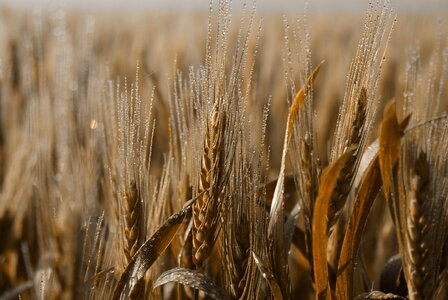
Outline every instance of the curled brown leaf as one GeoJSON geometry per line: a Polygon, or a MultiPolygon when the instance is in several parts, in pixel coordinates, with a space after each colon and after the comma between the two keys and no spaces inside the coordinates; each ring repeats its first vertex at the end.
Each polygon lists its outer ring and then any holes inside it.
{"type": "Polygon", "coordinates": [[[326,299],[331,298],[331,294],[327,290],[329,282],[327,259],[327,218],[329,205],[334,189],[335,184],[342,169],[355,150],[355,148],[349,148],[335,163],[327,167],[322,173],[320,186],[316,200],[312,223],[313,257],[314,274],[317,294],[319,299],[326,299]]]}
{"type": "Polygon", "coordinates": [[[222,300],[230,299],[229,298],[222,289],[218,286],[207,276],[195,270],[188,269],[182,268],[175,268],[162,273],[159,277],[154,284],[154,288],[156,288],[167,283],[171,282],[175,282],[180,284],[189,286],[195,289],[202,291],[213,299],[222,300]]]}
{"type": "Polygon", "coordinates": [[[201,194],[199,196],[187,202],[181,210],[169,217],[161,227],[146,241],[145,241],[132,258],[120,278],[113,294],[113,299],[127,299],[139,281],[142,280],[146,272],[169,245],[180,227],[191,206],[194,202],[201,194]]]}
{"type": "Polygon", "coordinates": [[[356,195],[355,202],[344,237],[340,256],[338,266],[336,285],[336,294],[339,299],[352,299],[353,297],[352,293],[353,279],[354,264],[361,240],[361,236],[367,221],[367,217],[375,199],[381,187],[381,177],[378,160],[376,155],[366,171],[362,182],[356,195]]]}

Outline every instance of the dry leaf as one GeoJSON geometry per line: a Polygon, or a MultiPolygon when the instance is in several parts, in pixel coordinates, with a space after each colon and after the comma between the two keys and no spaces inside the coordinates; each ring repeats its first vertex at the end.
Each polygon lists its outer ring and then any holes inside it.
{"type": "Polygon", "coordinates": [[[16,299],[20,298],[20,294],[24,292],[29,289],[31,289],[34,285],[33,281],[28,281],[15,287],[5,292],[1,295],[0,296],[0,300],[5,300],[16,299]]]}
{"type": "MultiPolygon", "coordinates": [[[[293,208],[295,204],[295,198],[291,196],[296,192],[295,175],[293,174],[288,174],[284,176],[284,208],[286,212],[290,212],[293,208]]],[[[265,202],[259,204],[265,208],[269,213],[274,193],[277,183],[277,178],[267,183],[259,188],[258,193],[259,198],[265,198],[265,202]],[[264,191],[265,193],[266,197],[262,197],[264,191]]]]}
{"type": "Polygon", "coordinates": [[[272,272],[262,260],[253,252],[252,251],[252,255],[257,266],[262,275],[267,281],[270,287],[270,288],[275,300],[282,300],[283,298],[281,289],[274,276],[272,272]]]}
{"type": "Polygon", "coordinates": [[[292,135],[292,130],[298,114],[300,108],[303,103],[305,96],[305,94],[311,86],[317,75],[322,65],[325,61],[323,59],[319,64],[313,71],[311,75],[307,79],[304,85],[298,92],[290,108],[288,118],[287,125],[287,129],[285,138],[287,138],[287,144],[290,140],[292,135]]]}
{"type": "Polygon", "coordinates": [[[386,106],[384,110],[383,120],[380,125],[379,130],[379,162],[385,195],[387,200],[389,197],[391,186],[392,172],[395,165],[398,160],[400,151],[400,140],[403,135],[404,130],[407,126],[410,119],[410,114],[399,124],[396,113],[396,105],[395,101],[390,101],[386,106]]]}
{"type": "Polygon", "coordinates": [[[121,276],[113,294],[113,299],[127,299],[132,292],[136,284],[144,277],[146,272],[157,259],[169,245],[180,227],[186,215],[192,204],[201,194],[196,198],[191,200],[186,203],[182,210],[169,217],[161,227],[154,233],[152,237],[145,242],[138,250],[132,258],[121,276]]]}
{"type": "Polygon", "coordinates": [[[308,78],[304,86],[299,90],[289,111],[282,155],[281,166],[276,186],[274,191],[270,213],[270,218],[268,226],[268,237],[270,245],[270,253],[276,253],[271,257],[272,261],[272,268],[276,277],[281,283],[283,292],[286,293],[289,289],[288,284],[287,255],[284,237],[284,222],[283,218],[284,212],[284,206],[283,202],[285,174],[286,156],[290,139],[291,139],[293,126],[296,120],[300,108],[303,103],[306,92],[311,85],[317,75],[320,68],[323,62],[321,62],[308,78]]]}
{"type": "Polygon", "coordinates": [[[355,148],[349,148],[335,163],[327,167],[322,173],[320,186],[316,200],[312,226],[313,254],[313,262],[316,288],[316,292],[319,299],[327,299],[331,298],[331,293],[327,293],[328,283],[329,278],[328,273],[327,256],[327,217],[329,205],[333,192],[335,184],[342,169],[347,161],[354,152],[355,148]]]}
{"type": "Polygon", "coordinates": [[[203,291],[206,294],[214,299],[220,300],[222,299],[224,300],[229,299],[223,290],[218,286],[207,276],[194,270],[182,268],[175,268],[165,272],[161,274],[154,284],[154,288],[156,288],[167,283],[171,282],[175,282],[180,284],[189,286],[195,289],[203,291]]]}
{"type": "Polygon", "coordinates": [[[406,298],[404,297],[395,295],[390,293],[386,294],[380,291],[371,291],[373,292],[364,293],[357,296],[353,299],[356,300],[368,299],[375,300],[392,299],[401,300],[405,300],[406,298]]]}
{"type": "Polygon", "coordinates": [[[356,196],[353,209],[350,218],[345,234],[338,264],[337,278],[336,283],[336,296],[340,299],[353,299],[352,291],[354,264],[357,254],[359,245],[361,241],[361,236],[367,221],[367,217],[374,201],[381,187],[381,174],[379,168],[379,164],[376,156],[368,168],[356,196]]]}
{"type": "Polygon", "coordinates": [[[357,172],[355,176],[354,182],[353,184],[355,192],[359,189],[359,185],[360,185],[365,175],[366,171],[371,164],[374,159],[377,159],[378,155],[379,147],[379,142],[377,138],[376,140],[369,145],[364,152],[359,164],[357,172]]]}

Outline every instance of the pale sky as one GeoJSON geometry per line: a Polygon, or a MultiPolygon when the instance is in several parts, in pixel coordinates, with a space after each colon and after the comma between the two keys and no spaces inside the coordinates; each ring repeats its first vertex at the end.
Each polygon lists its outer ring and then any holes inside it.
{"type": "MultiPolygon", "coordinates": [[[[0,0],[0,6],[9,5],[26,8],[34,8],[53,9],[61,5],[67,8],[102,10],[185,10],[207,10],[209,5],[209,0],[0,0]]],[[[257,10],[261,11],[302,12],[307,1],[309,11],[321,11],[325,12],[340,11],[365,11],[368,6],[369,0],[292,0],[257,0],[257,10]]],[[[392,0],[392,7],[399,11],[420,12],[439,12],[444,11],[448,12],[448,0],[392,0]]],[[[242,1],[233,0],[234,6],[241,6],[242,1]]],[[[251,0],[247,2],[251,3],[251,0]]]]}

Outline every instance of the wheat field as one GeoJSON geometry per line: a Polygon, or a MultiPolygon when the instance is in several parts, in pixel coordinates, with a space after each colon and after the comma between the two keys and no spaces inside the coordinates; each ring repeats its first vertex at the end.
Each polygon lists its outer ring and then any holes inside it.
{"type": "Polygon", "coordinates": [[[444,299],[448,299],[448,79],[448,28],[446,11],[415,13],[395,8],[389,1],[372,2],[364,12],[331,12],[305,11],[283,14],[275,11],[257,10],[257,3],[249,3],[236,11],[227,0],[211,2],[209,11],[165,12],[76,11],[57,8],[29,11],[4,7],[0,11],[0,299],[444,299]]]}

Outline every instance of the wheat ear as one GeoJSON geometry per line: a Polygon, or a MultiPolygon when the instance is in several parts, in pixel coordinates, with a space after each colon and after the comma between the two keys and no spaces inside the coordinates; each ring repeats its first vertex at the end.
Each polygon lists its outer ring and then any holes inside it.
{"type": "MultiPolygon", "coordinates": [[[[144,238],[142,230],[143,226],[143,208],[136,182],[132,180],[126,189],[123,196],[124,212],[124,245],[123,249],[127,265],[140,247],[142,243],[142,238],[144,238]]],[[[144,288],[144,280],[140,280],[137,284],[135,288],[128,298],[132,299],[138,299],[143,296],[144,288]]]]}
{"type": "Polygon", "coordinates": [[[426,298],[430,296],[432,292],[431,290],[432,286],[427,284],[429,277],[429,266],[427,262],[429,251],[427,242],[425,242],[425,237],[428,227],[428,221],[423,213],[423,208],[426,196],[426,192],[428,184],[428,168],[426,160],[426,154],[421,152],[416,163],[416,170],[411,170],[410,183],[410,188],[408,192],[409,213],[407,215],[407,232],[409,265],[412,282],[417,294],[426,298]]]}
{"type": "Polygon", "coordinates": [[[348,144],[348,147],[354,147],[356,150],[349,159],[341,171],[336,183],[328,212],[328,229],[330,229],[337,221],[351,189],[358,161],[358,157],[360,154],[362,138],[364,133],[364,126],[367,114],[367,92],[365,88],[362,88],[358,100],[355,117],[353,121],[348,144]]]}
{"type": "Polygon", "coordinates": [[[141,218],[142,210],[142,205],[136,185],[135,181],[131,181],[130,186],[126,190],[124,196],[124,201],[125,215],[124,219],[125,223],[124,229],[125,241],[124,250],[126,258],[127,264],[129,262],[136,252],[140,246],[141,236],[141,232],[142,222],[141,218]]]}
{"type": "Polygon", "coordinates": [[[218,110],[217,105],[214,104],[210,120],[207,124],[205,136],[204,148],[204,152],[202,156],[202,162],[199,186],[199,193],[203,194],[195,203],[193,207],[193,234],[192,238],[193,244],[193,260],[196,266],[200,268],[203,262],[209,255],[214,242],[216,228],[218,224],[219,204],[220,190],[216,187],[219,185],[220,175],[222,172],[222,161],[221,156],[224,125],[218,110]]]}

